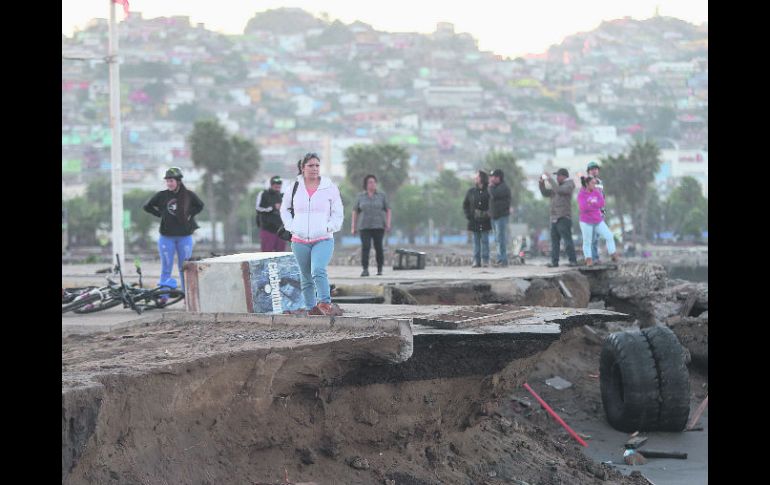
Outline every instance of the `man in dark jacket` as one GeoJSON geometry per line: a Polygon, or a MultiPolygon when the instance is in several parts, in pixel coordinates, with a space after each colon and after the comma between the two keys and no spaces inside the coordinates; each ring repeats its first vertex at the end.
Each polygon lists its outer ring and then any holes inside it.
{"type": "Polygon", "coordinates": [[[551,254],[552,262],[546,266],[550,267],[559,267],[560,239],[564,239],[565,247],[569,261],[568,266],[577,266],[577,262],[572,235],[571,205],[575,184],[569,177],[568,171],[564,167],[553,173],[558,176],[555,182],[549,173],[544,173],[539,181],[539,188],[543,196],[551,198],[550,210],[551,228],[551,254]],[[549,190],[544,187],[547,181],[550,186],[549,190]]]}
{"type": "Polygon", "coordinates": [[[509,263],[507,255],[507,232],[511,210],[511,202],[512,198],[510,189],[504,181],[504,173],[501,169],[496,169],[491,172],[489,188],[491,211],[491,223],[494,231],[497,244],[497,259],[494,266],[506,267],[509,263]]]}
{"type": "Polygon", "coordinates": [[[283,195],[281,192],[282,184],[281,177],[276,175],[270,179],[270,188],[259,193],[256,200],[257,224],[260,229],[261,252],[285,252],[286,241],[278,237],[277,233],[282,226],[282,221],[280,215],[280,208],[283,195]]]}
{"type": "Polygon", "coordinates": [[[490,208],[490,202],[488,190],[487,190],[489,178],[487,173],[483,171],[479,171],[475,177],[475,186],[467,191],[463,204],[463,208],[468,224],[467,229],[473,233],[474,262],[472,268],[481,267],[483,262],[484,267],[489,267],[489,233],[491,229],[490,208]]]}

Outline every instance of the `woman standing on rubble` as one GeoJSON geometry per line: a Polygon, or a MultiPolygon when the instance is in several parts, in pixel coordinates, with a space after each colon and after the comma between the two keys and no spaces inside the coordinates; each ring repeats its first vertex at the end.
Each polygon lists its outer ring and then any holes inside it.
{"type": "Polygon", "coordinates": [[[176,253],[180,277],[181,291],[185,291],[183,272],[183,263],[192,256],[193,242],[192,233],[199,227],[195,220],[194,216],[202,211],[204,204],[195,193],[187,189],[182,181],[183,175],[179,167],[170,167],[164,177],[167,190],[156,193],[143,207],[146,212],[161,218],[158,245],[161,263],[161,277],[158,285],[176,288],[176,283],[171,276],[176,253]]]}
{"type": "Polygon", "coordinates": [[[338,187],[328,177],[320,177],[320,157],[315,153],[308,153],[298,163],[298,174],[291,190],[285,190],[280,210],[280,214],[285,230],[292,232],[291,247],[300,270],[301,288],[307,312],[311,315],[342,315],[342,310],[336,305],[331,303],[330,286],[328,281],[327,268],[334,250],[333,233],[340,230],[343,222],[343,207],[338,187]]]}
{"type": "Polygon", "coordinates": [[[581,183],[582,187],[577,197],[580,212],[579,220],[583,241],[583,252],[585,256],[586,266],[593,266],[591,247],[594,236],[596,234],[606,241],[608,253],[610,254],[613,261],[617,262],[618,258],[613,235],[604,221],[602,210],[605,205],[605,199],[602,191],[596,188],[597,179],[591,176],[581,177],[581,183]]]}

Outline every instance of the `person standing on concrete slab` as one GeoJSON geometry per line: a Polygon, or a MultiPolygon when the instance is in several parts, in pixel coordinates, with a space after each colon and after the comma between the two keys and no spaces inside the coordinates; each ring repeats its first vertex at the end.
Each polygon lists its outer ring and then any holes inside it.
{"type": "Polygon", "coordinates": [[[391,209],[386,194],[377,190],[377,179],[375,175],[369,174],[364,177],[363,184],[364,191],[358,194],[352,213],[351,234],[355,234],[358,229],[362,245],[362,256],[361,261],[363,270],[361,274],[362,277],[369,276],[368,267],[371,242],[374,241],[375,255],[378,276],[382,275],[384,261],[383,240],[385,232],[389,232],[391,228],[391,209]]]}
{"type": "Polygon", "coordinates": [[[161,219],[158,246],[161,262],[161,273],[160,286],[171,279],[175,253],[177,257],[181,286],[181,291],[185,290],[183,271],[183,263],[192,256],[193,244],[192,233],[199,227],[194,218],[204,208],[204,204],[196,194],[185,187],[182,181],[183,175],[181,170],[177,167],[170,167],[164,177],[167,189],[157,193],[142,207],[145,211],[161,219]]]}
{"type": "MultiPolygon", "coordinates": [[[[604,193],[604,187],[602,182],[598,175],[599,175],[600,167],[596,161],[590,161],[587,166],[587,174],[595,179],[596,183],[596,188],[604,193]]],[[[598,239],[598,233],[594,232],[593,239],[591,245],[591,255],[594,263],[599,264],[598,239]]],[[[603,219],[606,218],[605,208],[602,208],[601,212],[603,219]]]]}
{"type": "Polygon", "coordinates": [[[467,191],[463,204],[463,209],[468,222],[467,229],[473,233],[473,254],[474,262],[472,267],[476,268],[480,266],[489,267],[489,233],[492,228],[490,214],[490,198],[488,190],[489,177],[486,172],[479,170],[474,178],[475,186],[467,191]]]}
{"type": "Polygon", "coordinates": [[[582,187],[577,197],[580,212],[579,221],[583,238],[583,249],[585,256],[586,266],[593,266],[594,262],[591,256],[591,245],[596,238],[595,233],[606,241],[608,251],[613,261],[618,261],[618,256],[615,246],[614,237],[604,221],[601,211],[605,204],[604,194],[601,190],[596,189],[596,179],[590,176],[586,177],[581,177],[581,183],[582,187]]]}
{"type": "Polygon", "coordinates": [[[343,207],[338,187],[328,177],[320,177],[320,157],[315,153],[308,153],[297,163],[299,173],[296,178],[297,190],[293,197],[290,189],[285,191],[280,209],[280,215],[285,229],[292,233],[291,247],[300,270],[300,282],[306,309],[310,315],[341,315],[342,311],[336,304],[332,305],[327,271],[327,267],[332,257],[334,249],[333,233],[341,229],[343,221],[343,207]]]}
{"type": "Polygon", "coordinates": [[[282,225],[280,214],[280,209],[283,195],[281,192],[282,184],[282,180],[280,176],[276,175],[270,179],[270,188],[258,194],[256,202],[257,224],[260,229],[260,248],[262,252],[284,252],[286,247],[286,241],[282,240],[277,234],[282,225]]]}
{"type": "Polygon", "coordinates": [[[539,180],[539,188],[542,195],[551,198],[550,210],[551,230],[551,262],[547,267],[559,267],[560,240],[563,239],[569,262],[568,266],[578,266],[572,236],[572,222],[571,218],[572,202],[572,195],[576,186],[569,176],[568,172],[564,167],[553,173],[557,176],[556,183],[549,173],[544,173],[539,180]],[[549,183],[550,188],[545,188],[545,182],[549,183]]]}
{"type": "Polygon", "coordinates": [[[503,171],[499,169],[494,169],[490,175],[489,192],[490,196],[491,216],[491,222],[495,235],[497,246],[497,259],[494,266],[501,267],[507,267],[509,264],[507,252],[508,225],[511,212],[511,202],[512,198],[510,189],[504,181],[504,175],[503,171]]]}

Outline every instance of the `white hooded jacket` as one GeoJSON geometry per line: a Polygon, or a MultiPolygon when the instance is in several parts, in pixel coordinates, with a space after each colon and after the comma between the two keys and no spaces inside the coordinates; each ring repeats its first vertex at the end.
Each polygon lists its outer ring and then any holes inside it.
{"type": "Polygon", "coordinates": [[[296,179],[299,184],[293,201],[294,213],[293,219],[289,210],[292,204],[292,195],[293,183],[285,188],[280,210],[280,214],[284,227],[294,235],[304,240],[323,239],[331,238],[333,233],[341,229],[343,221],[343,207],[338,187],[333,183],[329,177],[321,177],[320,185],[312,197],[308,195],[303,176],[299,174],[296,179]]]}

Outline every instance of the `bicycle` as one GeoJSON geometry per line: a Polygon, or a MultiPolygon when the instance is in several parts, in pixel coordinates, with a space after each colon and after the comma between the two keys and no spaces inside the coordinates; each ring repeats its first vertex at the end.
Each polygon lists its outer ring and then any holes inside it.
{"type": "Polygon", "coordinates": [[[125,284],[118,255],[116,254],[117,263],[114,270],[120,276],[120,285],[108,277],[108,286],[92,291],[92,294],[97,294],[97,300],[92,300],[87,304],[78,307],[74,311],[79,314],[93,313],[115,307],[123,303],[123,308],[130,308],[140,314],[145,310],[164,308],[180,301],[184,298],[184,292],[170,287],[159,287],[151,289],[143,289],[141,268],[138,262],[135,263],[139,277],[139,286],[133,285],[129,286],[125,284]]]}
{"type": "Polygon", "coordinates": [[[94,302],[100,299],[101,297],[98,291],[98,287],[92,286],[87,287],[77,288],[62,288],[62,313],[75,310],[94,302]]]}

